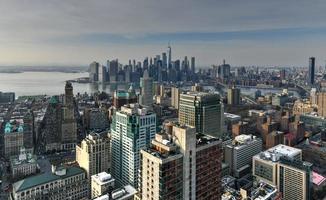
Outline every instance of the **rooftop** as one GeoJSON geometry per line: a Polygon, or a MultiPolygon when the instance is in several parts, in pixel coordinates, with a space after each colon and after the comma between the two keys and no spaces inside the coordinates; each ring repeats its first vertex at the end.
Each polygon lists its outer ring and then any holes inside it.
{"type": "Polygon", "coordinates": [[[58,180],[84,173],[83,169],[82,169],[78,167],[67,167],[69,168],[65,168],[67,172],[61,175],[58,175],[51,172],[48,172],[33,176],[29,177],[14,183],[13,186],[13,190],[16,192],[18,192],[26,190],[30,188],[36,187],[36,186],[52,182],[58,180]]]}
{"type": "Polygon", "coordinates": [[[116,180],[111,176],[112,175],[107,173],[107,172],[102,172],[94,175],[92,175],[91,179],[96,181],[99,185],[103,185],[111,182],[113,182],[116,180]]]}
{"type": "Polygon", "coordinates": [[[292,159],[296,157],[297,155],[301,154],[302,151],[299,149],[285,145],[281,144],[278,145],[267,150],[255,156],[256,157],[266,160],[269,160],[273,162],[277,162],[279,161],[281,157],[287,157],[292,159]]]}

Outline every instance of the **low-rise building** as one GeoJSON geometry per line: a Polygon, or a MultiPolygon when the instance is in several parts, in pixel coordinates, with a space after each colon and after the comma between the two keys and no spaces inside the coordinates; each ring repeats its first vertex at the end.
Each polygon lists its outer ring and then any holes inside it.
{"type": "Polygon", "coordinates": [[[102,172],[91,176],[91,195],[92,199],[96,198],[108,193],[112,192],[113,189],[115,184],[115,180],[111,175],[106,172],[102,172]]]}
{"type": "Polygon", "coordinates": [[[78,167],[59,167],[57,168],[53,166],[52,171],[41,174],[35,176],[29,177],[14,183],[13,188],[11,195],[11,199],[16,200],[44,199],[59,200],[74,200],[87,199],[88,195],[88,183],[86,180],[86,175],[84,170],[78,167]]]}
{"type": "Polygon", "coordinates": [[[32,174],[36,173],[37,169],[37,167],[36,156],[30,153],[26,153],[26,152],[25,148],[21,148],[20,153],[20,154],[16,156],[12,156],[10,159],[10,164],[11,168],[12,178],[16,179],[17,178],[26,176],[32,174]]]}

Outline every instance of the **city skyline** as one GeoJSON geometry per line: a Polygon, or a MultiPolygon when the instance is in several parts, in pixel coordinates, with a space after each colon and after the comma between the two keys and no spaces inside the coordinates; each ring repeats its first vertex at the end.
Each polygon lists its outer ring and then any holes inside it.
{"type": "Polygon", "coordinates": [[[129,59],[143,60],[147,56],[154,56],[163,51],[167,52],[168,42],[173,48],[173,59],[187,55],[196,57],[198,66],[208,66],[221,63],[224,58],[232,65],[263,65],[308,66],[306,59],[311,56],[316,57],[316,66],[324,66],[326,58],[322,54],[326,49],[325,41],[326,24],[323,20],[326,5],[321,1],[308,2],[304,1],[266,2],[251,0],[244,5],[237,1],[224,2],[207,0],[201,3],[192,0],[174,1],[167,1],[163,4],[157,1],[147,1],[143,0],[134,4],[130,1],[119,2],[109,1],[73,1],[62,3],[56,1],[46,2],[33,0],[28,2],[14,1],[5,1],[5,6],[1,6],[0,10],[2,14],[0,37],[0,65],[86,65],[95,60],[104,63],[108,59],[118,58],[123,63],[127,63],[129,59]]]}

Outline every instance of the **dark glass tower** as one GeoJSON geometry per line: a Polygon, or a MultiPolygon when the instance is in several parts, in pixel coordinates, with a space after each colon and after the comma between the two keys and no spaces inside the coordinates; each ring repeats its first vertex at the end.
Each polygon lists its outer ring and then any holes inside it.
{"type": "Polygon", "coordinates": [[[314,85],[315,81],[314,78],[315,80],[315,57],[310,57],[309,60],[309,64],[308,79],[308,84],[310,85],[314,85]]]}

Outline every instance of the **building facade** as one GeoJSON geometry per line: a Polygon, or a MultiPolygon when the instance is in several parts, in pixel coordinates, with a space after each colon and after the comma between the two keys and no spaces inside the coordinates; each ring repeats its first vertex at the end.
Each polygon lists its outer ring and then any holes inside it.
{"type": "Polygon", "coordinates": [[[156,114],[142,107],[138,104],[131,104],[122,106],[120,111],[115,112],[112,120],[111,129],[112,160],[112,175],[116,180],[118,185],[120,186],[129,184],[135,187],[139,186],[138,185],[138,172],[140,165],[140,150],[149,147],[151,141],[154,137],[156,132],[156,114]]]}
{"type": "Polygon", "coordinates": [[[84,169],[86,171],[86,175],[88,179],[90,179],[92,175],[99,174],[97,173],[104,172],[108,172],[110,168],[110,141],[108,138],[98,135],[100,134],[95,133],[91,133],[82,141],[80,145],[76,145],[76,160],[80,167],[84,169]]]}
{"type": "Polygon", "coordinates": [[[180,94],[179,107],[179,123],[195,127],[197,132],[215,137],[221,137],[223,133],[224,118],[223,105],[220,101],[220,96],[217,94],[206,93],[200,92],[189,92],[186,94],[180,94]]]}

